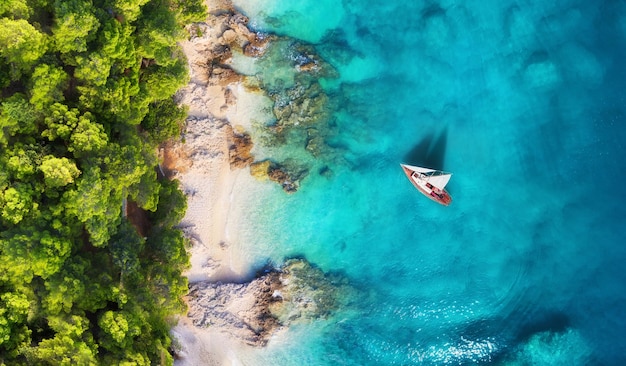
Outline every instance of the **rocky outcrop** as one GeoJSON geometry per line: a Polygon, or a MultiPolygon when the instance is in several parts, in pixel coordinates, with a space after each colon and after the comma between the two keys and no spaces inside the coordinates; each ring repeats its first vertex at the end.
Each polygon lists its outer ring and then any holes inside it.
{"type": "MultiPolygon", "coordinates": [[[[249,28],[249,19],[235,10],[228,0],[211,3],[206,21],[189,25],[190,39],[182,44],[191,68],[191,83],[179,93],[178,101],[189,106],[188,124],[195,123],[199,120],[225,120],[225,125],[219,134],[225,137],[222,153],[228,157],[231,169],[244,168],[252,163],[253,136],[232,126],[229,117],[238,112],[234,109],[242,86],[249,92],[265,94],[274,101],[272,111],[276,121],[259,126],[254,137],[255,142],[274,147],[286,146],[290,150],[303,148],[311,154],[296,163],[266,163],[263,167],[255,165],[250,174],[277,182],[285,192],[294,193],[299,189],[302,180],[316,164],[315,160],[333,158],[335,148],[328,145],[336,130],[332,120],[333,102],[318,83],[319,78],[333,78],[338,74],[332,66],[319,57],[313,45],[280,37],[256,32],[249,28]],[[294,84],[285,85],[273,80],[263,80],[263,73],[248,77],[238,74],[232,67],[233,53],[260,58],[256,64],[267,67],[283,69],[294,76],[294,84]]],[[[173,172],[179,169],[172,167],[173,172]]]]}
{"type": "Polygon", "coordinates": [[[271,314],[277,318],[280,324],[285,325],[301,322],[309,322],[316,319],[326,318],[332,314],[344,301],[345,296],[351,293],[352,289],[345,278],[330,274],[326,274],[303,259],[294,259],[287,262],[279,272],[280,288],[273,292],[272,297],[274,301],[270,302],[268,306],[271,314]]]}
{"type": "Polygon", "coordinates": [[[227,133],[229,149],[229,156],[231,169],[244,168],[252,163],[253,159],[251,152],[253,145],[251,137],[247,132],[237,126],[233,129],[229,124],[227,127],[227,133]]]}
{"type": "Polygon", "coordinates": [[[290,161],[280,164],[268,160],[252,163],[250,167],[252,175],[260,179],[269,179],[279,184],[286,193],[295,193],[300,186],[300,182],[308,175],[308,169],[298,166],[290,161]]]}
{"type": "Polygon", "coordinates": [[[302,168],[295,170],[290,170],[285,166],[279,165],[271,166],[268,172],[268,177],[273,181],[277,183],[282,186],[283,190],[288,193],[295,193],[299,189],[301,180],[308,175],[308,169],[302,168]]]}
{"type": "MultiPolygon", "coordinates": [[[[191,36],[190,41],[182,43],[191,67],[191,83],[181,94],[180,102],[190,106],[190,116],[216,118],[228,121],[239,94],[237,84],[244,86],[247,92],[256,92],[265,94],[274,101],[272,111],[276,121],[262,126],[257,130],[261,138],[254,137],[255,142],[273,147],[286,146],[290,149],[304,148],[315,159],[323,159],[331,154],[333,149],[327,143],[335,133],[332,124],[332,101],[318,82],[319,78],[332,78],[337,76],[336,70],[318,55],[313,45],[276,36],[256,32],[249,28],[249,19],[236,11],[228,1],[212,3],[209,9],[209,16],[205,22],[191,25],[189,29],[191,36]],[[294,83],[287,87],[273,80],[263,80],[263,73],[248,77],[238,74],[232,67],[233,52],[250,57],[260,58],[257,63],[263,67],[283,69],[294,76],[294,83]]],[[[256,168],[250,171],[254,175],[267,178],[278,183],[286,192],[293,193],[299,189],[301,180],[307,175],[310,168],[301,168],[305,165],[313,166],[312,161],[298,161],[299,166],[273,163],[262,169],[256,168]]],[[[253,160],[251,152],[253,139],[250,134],[227,125],[225,131],[231,168],[242,168],[250,165],[253,160]]]]}
{"type": "Polygon", "coordinates": [[[192,284],[188,295],[188,316],[196,327],[215,327],[226,332],[250,345],[263,346],[267,343],[269,336],[282,326],[277,317],[270,313],[269,304],[280,299],[272,297],[275,291],[282,287],[280,281],[278,272],[271,272],[246,284],[226,283],[213,283],[203,282],[192,284]]]}
{"type": "Polygon", "coordinates": [[[169,141],[160,146],[159,151],[159,160],[160,162],[159,167],[161,174],[169,179],[173,179],[180,173],[184,173],[192,164],[189,158],[187,150],[183,146],[172,141],[169,141]]]}
{"type": "Polygon", "coordinates": [[[326,146],[325,143],[327,135],[318,129],[316,128],[309,128],[305,131],[307,132],[307,136],[305,149],[311,153],[315,157],[319,157],[322,153],[326,146]]]}
{"type": "Polygon", "coordinates": [[[263,271],[259,276],[250,282],[242,284],[234,283],[216,283],[202,282],[191,284],[187,300],[189,307],[188,316],[196,327],[215,327],[250,345],[263,347],[274,333],[294,323],[306,322],[330,316],[343,302],[344,296],[352,291],[346,280],[340,277],[326,274],[303,259],[288,260],[281,269],[271,269],[263,271]]]}
{"type": "Polygon", "coordinates": [[[273,112],[277,119],[276,128],[277,132],[281,132],[285,128],[302,125],[312,125],[328,116],[328,97],[322,90],[321,86],[316,82],[310,82],[306,80],[298,82],[295,86],[284,91],[271,94],[269,95],[274,101],[274,107],[273,112]]]}
{"type": "Polygon", "coordinates": [[[336,69],[319,57],[317,51],[312,45],[301,43],[296,43],[293,47],[293,53],[291,56],[295,67],[298,71],[306,73],[315,74],[316,77],[333,78],[337,78],[339,75],[336,69]]]}
{"type": "Polygon", "coordinates": [[[236,73],[231,67],[232,53],[235,49],[249,57],[259,57],[263,55],[274,37],[251,31],[247,25],[249,21],[247,17],[235,11],[230,4],[224,3],[222,8],[211,9],[211,14],[204,23],[195,23],[189,26],[188,30],[191,36],[188,43],[193,49],[194,56],[190,61],[192,72],[193,82],[199,83],[203,85],[217,85],[226,86],[230,84],[243,81],[244,77],[236,73]]]}
{"type": "MultiPolygon", "coordinates": [[[[182,44],[189,61],[191,69],[191,83],[178,93],[178,102],[189,106],[189,116],[186,121],[185,136],[191,130],[198,130],[203,121],[219,121],[224,122],[211,131],[197,131],[196,135],[210,134],[212,145],[220,144],[221,154],[226,155],[232,169],[247,167],[254,160],[251,151],[253,144],[250,134],[231,124],[228,115],[236,104],[237,97],[232,84],[243,84],[245,76],[239,74],[231,67],[233,51],[243,53],[245,48],[251,44],[260,49],[266,48],[271,39],[247,29],[248,18],[234,10],[229,2],[211,3],[216,8],[209,8],[210,13],[205,22],[189,25],[190,39],[182,44]]],[[[196,164],[192,154],[203,150],[203,146],[195,146],[196,152],[190,152],[186,155],[196,164]]],[[[168,146],[163,156],[173,156],[172,146],[168,146]]],[[[177,170],[174,166],[168,170],[177,170]]],[[[189,150],[183,147],[178,150],[189,150]]]]}

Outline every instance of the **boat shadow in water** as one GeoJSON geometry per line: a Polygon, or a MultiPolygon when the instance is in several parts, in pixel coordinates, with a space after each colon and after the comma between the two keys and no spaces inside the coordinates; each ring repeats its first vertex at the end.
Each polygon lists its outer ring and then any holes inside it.
{"type": "Polygon", "coordinates": [[[437,135],[433,132],[429,133],[424,137],[404,156],[404,160],[407,164],[420,166],[445,171],[444,165],[447,141],[447,127],[437,135]]]}
{"type": "MultiPolygon", "coordinates": [[[[448,130],[446,126],[438,135],[433,132],[426,134],[404,157],[404,162],[410,165],[414,165],[438,170],[445,171],[444,166],[445,156],[447,144],[447,138],[448,130]]],[[[447,188],[448,192],[450,192],[449,186],[447,188]]]]}

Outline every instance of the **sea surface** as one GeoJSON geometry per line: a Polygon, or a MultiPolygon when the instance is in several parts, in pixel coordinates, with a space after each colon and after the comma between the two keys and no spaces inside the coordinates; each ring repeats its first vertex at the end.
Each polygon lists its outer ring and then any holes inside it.
{"type": "Polygon", "coordinates": [[[315,127],[323,133],[324,151],[316,157],[304,148],[302,135],[279,146],[255,147],[270,158],[307,165],[309,172],[297,193],[287,195],[278,186],[246,213],[246,250],[260,266],[269,261],[277,264],[292,256],[304,257],[325,271],[340,274],[357,290],[331,318],[296,326],[241,363],[251,365],[626,365],[626,2],[615,0],[438,1],[356,0],[234,0],[236,7],[250,18],[250,26],[257,31],[284,36],[257,66],[246,69],[278,92],[295,86],[294,73],[305,44],[337,72],[315,80],[328,97],[327,116],[315,127]],[[423,197],[409,182],[398,165],[403,162],[453,172],[448,188],[454,200],[448,208],[423,197]]]}

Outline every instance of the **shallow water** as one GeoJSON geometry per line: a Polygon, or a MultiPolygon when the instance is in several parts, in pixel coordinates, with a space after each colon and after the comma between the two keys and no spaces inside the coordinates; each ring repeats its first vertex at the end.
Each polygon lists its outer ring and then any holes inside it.
{"type": "MultiPolygon", "coordinates": [[[[278,187],[247,214],[242,231],[247,252],[261,265],[269,260],[279,263],[286,257],[303,256],[326,271],[342,272],[359,291],[347,306],[330,319],[291,329],[288,338],[277,339],[243,364],[317,365],[468,364],[478,363],[576,365],[626,363],[626,271],[622,270],[626,255],[626,190],[623,186],[626,131],[625,99],[626,4],[618,1],[470,1],[463,4],[452,1],[383,2],[370,0],[319,1],[235,0],[235,4],[250,17],[256,30],[288,36],[314,45],[317,52],[338,71],[339,77],[319,80],[331,101],[332,117],[319,123],[332,132],[324,138],[330,153],[315,158],[296,142],[280,147],[258,148],[267,155],[279,159],[291,158],[311,168],[298,193],[287,195],[278,187]],[[450,207],[440,206],[418,194],[398,166],[402,162],[439,168],[455,173],[448,187],[454,199],[450,207]]],[[[275,69],[258,73],[267,85],[292,85],[293,73],[285,68],[293,57],[292,42],[283,42],[272,55],[275,69]]]]}

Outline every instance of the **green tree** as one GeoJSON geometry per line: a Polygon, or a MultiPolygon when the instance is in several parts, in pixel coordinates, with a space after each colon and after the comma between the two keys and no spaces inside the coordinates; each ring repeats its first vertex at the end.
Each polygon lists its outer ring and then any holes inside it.
{"type": "Polygon", "coordinates": [[[175,226],[184,214],[186,203],[177,183],[158,179],[156,146],[179,133],[185,112],[175,104],[171,96],[187,79],[186,63],[176,43],[183,35],[181,23],[201,16],[202,0],[0,0],[0,364],[77,365],[105,364],[130,365],[172,364],[168,317],[185,309],[181,297],[188,287],[182,272],[188,263],[184,236],[175,226]],[[123,202],[140,205],[148,222],[138,234],[138,220],[123,217],[123,202]]]}
{"type": "Polygon", "coordinates": [[[126,22],[121,23],[114,19],[112,19],[102,25],[104,26],[100,35],[100,43],[102,44],[101,53],[115,62],[115,66],[118,68],[117,72],[125,72],[129,68],[138,68],[140,59],[138,57],[133,37],[136,28],[126,22]]]}
{"type": "Polygon", "coordinates": [[[159,197],[159,191],[161,186],[157,178],[156,170],[152,169],[145,172],[145,174],[141,177],[140,182],[130,187],[129,192],[129,197],[133,200],[143,209],[149,211],[155,211],[157,208],[159,197]]]}
{"type": "Polygon", "coordinates": [[[43,174],[45,183],[48,187],[53,188],[62,187],[74,182],[74,180],[80,173],[75,163],[64,157],[62,158],[58,158],[50,155],[44,157],[42,162],[39,168],[43,174]]]}
{"type": "Polygon", "coordinates": [[[71,253],[72,243],[68,238],[60,237],[53,235],[48,231],[44,231],[43,233],[35,235],[34,245],[30,254],[33,274],[45,279],[60,271],[60,270],[71,253]]]}
{"type": "Polygon", "coordinates": [[[186,198],[180,189],[178,181],[171,181],[163,180],[161,183],[161,188],[159,191],[158,207],[156,212],[150,214],[150,218],[154,225],[163,228],[172,228],[180,222],[184,216],[187,206],[186,198]]]}
{"type": "Polygon", "coordinates": [[[151,0],[111,0],[112,4],[115,11],[120,17],[122,21],[127,22],[134,22],[141,13],[141,7],[145,4],[151,0]]]}
{"type": "Polygon", "coordinates": [[[106,171],[117,183],[119,188],[127,188],[139,183],[143,175],[155,165],[156,160],[152,152],[145,151],[136,135],[128,144],[122,145],[115,143],[111,143],[107,146],[107,150],[105,158],[106,167],[106,171]]]}
{"type": "Polygon", "coordinates": [[[103,314],[99,320],[99,324],[102,330],[106,333],[112,338],[114,342],[121,345],[125,339],[129,330],[128,322],[124,316],[120,312],[116,313],[112,311],[108,311],[103,314]]]}
{"type": "Polygon", "coordinates": [[[43,137],[47,137],[51,141],[55,140],[59,138],[65,140],[67,140],[78,124],[79,112],[77,109],[71,109],[66,105],[59,103],[53,103],[48,110],[48,114],[44,120],[47,127],[41,134],[43,137]]]}
{"type": "Polygon", "coordinates": [[[79,117],[77,125],[70,137],[70,144],[68,148],[69,151],[74,153],[75,156],[80,157],[101,152],[106,146],[108,142],[108,137],[104,130],[103,126],[97,123],[92,121],[93,116],[88,112],[79,117]]]}
{"type": "Polygon", "coordinates": [[[27,215],[37,210],[39,204],[33,200],[33,196],[36,194],[30,185],[21,183],[18,183],[13,186],[6,189],[0,194],[0,199],[1,217],[6,223],[17,224],[27,215]]]}
{"type": "Polygon", "coordinates": [[[0,56],[2,56],[10,63],[12,70],[11,75],[13,79],[18,79],[22,70],[28,70],[46,51],[46,36],[26,21],[27,20],[21,19],[14,20],[6,18],[0,18],[0,56]]]}
{"type": "Polygon", "coordinates": [[[31,80],[32,85],[30,88],[31,94],[30,103],[39,110],[45,110],[51,105],[56,102],[61,102],[65,99],[63,93],[67,86],[68,80],[68,75],[60,68],[45,64],[41,64],[35,68],[31,80]]]}
{"type": "Polygon", "coordinates": [[[181,131],[182,126],[187,113],[186,109],[180,107],[174,102],[173,98],[167,98],[150,104],[148,112],[141,123],[141,127],[145,130],[150,144],[158,145],[172,138],[178,137],[181,131]]]}
{"type": "Polygon", "coordinates": [[[17,93],[3,101],[0,105],[0,145],[6,145],[11,137],[12,137],[19,133],[22,134],[32,134],[36,132],[36,123],[38,116],[37,112],[34,109],[27,101],[23,94],[17,93]]]}
{"type": "Polygon", "coordinates": [[[85,230],[89,235],[89,242],[96,247],[105,247],[111,235],[115,233],[121,219],[120,217],[123,198],[121,190],[117,190],[115,186],[111,186],[117,182],[104,179],[98,167],[90,167],[85,170],[76,182],[76,189],[71,189],[66,191],[61,199],[66,215],[70,218],[75,218],[84,225],[85,230]]]}
{"type": "MultiPolygon", "coordinates": [[[[26,324],[31,305],[31,300],[29,294],[21,291],[13,290],[15,291],[5,291],[0,296],[0,354],[11,357],[15,357],[19,353],[19,349],[25,348],[29,345],[31,333],[26,324]]],[[[3,284],[2,288],[7,289],[6,284],[3,284]]]]}
{"type": "Polygon", "coordinates": [[[98,52],[94,52],[88,55],[81,55],[76,57],[76,63],[77,65],[74,74],[77,80],[91,88],[97,87],[101,87],[105,85],[110,74],[110,70],[112,66],[112,61],[109,57],[98,52]]]}
{"type": "Polygon", "coordinates": [[[139,256],[143,247],[144,241],[137,233],[136,229],[126,220],[123,220],[116,233],[109,242],[109,248],[113,262],[120,270],[120,281],[123,285],[124,277],[127,276],[132,276],[139,268],[139,256]]]}
{"type": "Polygon", "coordinates": [[[55,333],[53,338],[41,340],[35,349],[27,354],[27,358],[30,364],[49,365],[98,365],[95,356],[97,352],[93,339],[89,332],[89,321],[83,317],[76,315],[69,316],[59,316],[49,317],[49,324],[51,328],[55,333]]]}
{"type": "Polygon", "coordinates": [[[182,276],[181,272],[189,266],[189,259],[185,247],[185,238],[179,229],[158,229],[146,242],[146,252],[143,257],[147,259],[142,264],[152,281],[150,291],[159,307],[166,312],[179,313],[185,310],[187,305],[181,300],[188,290],[188,284],[187,279],[182,276]]]}
{"type": "Polygon", "coordinates": [[[91,1],[77,0],[58,0],[54,2],[55,18],[55,25],[53,28],[53,37],[56,50],[62,53],[79,52],[83,52],[87,50],[87,43],[94,39],[97,30],[99,26],[99,22],[97,18],[94,14],[95,10],[91,4],[91,1]]]}
{"type": "Polygon", "coordinates": [[[184,34],[177,22],[175,14],[170,11],[170,4],[168,0],[152,0],[143,6],[141,15],[137,21],[137,42],[138,52],[143,58],[155,60],[158,65],[166,65],[172,62],[172,49],[176,44],[177,41],[184,38],[184,34]]]}
{"type": "Polygon", "coordinates": [[[196,22],[202,22],[206,20],[207,14],[207,10],[206,6],[204,2],[199,0],[171,0],[171,7],[174,11],[179,24],[184,26],[196,22]]]}
{"type": "Polygon", "coordinates": [[[100,98],[105,102],[107,107],[105,112],[109,114],[114,115],[121,121],[131,124],[139,124],[141,119],[137,120],[137,117],[133,113],[134,108],[131,103],[133,101],[133,97],[137,95],[140,89],[137,83],[133,78],[134,74],[127,77],[109,78],[105,87],[100,94],[100,98]]]}
{"type": "Polygon", "coordinates": [[[28,19],[33,11],[29,6],[26,0],[5,0],[0,3],[0,17],[5,17],[15,19],[28,19]]]}
{"type": "Polygon", "coordinates": [[[29,181],[36,172],[41,160],[38,153],[32,145],[24,145],[18,144],[11,150],[7,150],[6,170],[12,178],[21,181],[29,181]]]}
{"type": "Polygon", "coordinates": [[[169,98],[181,87],[187,83],[189,78],[185,61],[180,55],[179,50],[168,50],[170,57],[166,66],[154,65],[144,70],[142,77],[142,82],[141,86],[143,91],[148,95],[151,101],[156,101],[169,98]],[[179,56],[173,58],[171,55],[179,56]]]}

